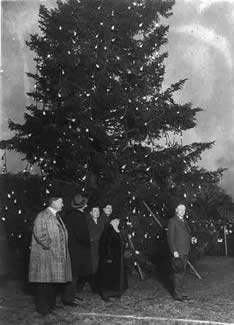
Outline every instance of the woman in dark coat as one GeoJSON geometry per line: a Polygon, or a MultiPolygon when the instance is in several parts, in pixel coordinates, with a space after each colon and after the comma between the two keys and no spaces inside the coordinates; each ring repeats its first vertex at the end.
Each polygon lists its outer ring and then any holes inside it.
{"type": "Polygon", "coordinates": [[[101,296],[104,301],[109,301],[111,296],[112,297],[120,298],[123,293],[128,287],[127,280],[127,273],[124,258],[125,243],[124,242],[123,237],[119,228],[120,219],[115,217],[111,217],[113,218],[107,223],[104,231],[100,241],[100,252],[99,275],[99,283],[101,296]]]}

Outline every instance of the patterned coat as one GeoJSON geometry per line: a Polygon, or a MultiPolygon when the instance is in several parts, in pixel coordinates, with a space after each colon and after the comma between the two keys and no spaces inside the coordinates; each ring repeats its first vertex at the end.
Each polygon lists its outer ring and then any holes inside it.
{"type": "Polygon", "coordinates": [[[68,237],[67,230],[61,218],[59,219],[47,208],[38,214],[35,220],[33,230],[30,255],[29,272],[29,282],[50,283],[64,283],[72,280],[71,265],[70,257],[68,249],[68,237]]]}

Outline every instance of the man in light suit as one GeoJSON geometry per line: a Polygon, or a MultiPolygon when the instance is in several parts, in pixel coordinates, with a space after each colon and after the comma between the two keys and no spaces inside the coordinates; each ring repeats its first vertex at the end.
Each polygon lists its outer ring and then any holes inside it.
{"type": "Polygon", "coordinates": [[[176,208],[175,212],[175,216],[169,220],[168,229],[168,242],[171,254],[172,254],[173,283],[174,287],[173,294],[173,298],[178,301],[183,301],[189,299],[187,297],[182,295],[182,290],[188,257],[190,249],[191,237],[191,232],[189,226],[184,218],[186,210],[185,205],[179,204],[176,208]]]}
{"type": "Polygon", "coordinates": [[[63,199],[59,197],[51,197],[49,201],[49,206],[38,214],[34,222],[31,246],[29,268],[29,282],[35,283],[35,298],[36,308],[39,313],[45,315],[51,312],[56,306],[56,290],[58,286],[72,280],[71,265],[70,257],[68,249],[68,237],[67,230],[62,220],[58,214],[63,209],[63,199]]]}

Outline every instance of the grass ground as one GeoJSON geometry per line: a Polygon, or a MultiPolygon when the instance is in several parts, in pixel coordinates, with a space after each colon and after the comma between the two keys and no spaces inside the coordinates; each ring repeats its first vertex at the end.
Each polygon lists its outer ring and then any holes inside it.
{"type": "Polygon", "coordinates": [[[120,300],[113,300],[109,303],[103,302],[97,295],[93,295],[87,286],[81,296],[83,300],[78,308],[70,308],[55,310],[57,312],[46,317],[39,316],[35,311],[32,297],[23,294],[16,282],[9,283],[4,287],[0,287],[0,297],[4,297],[4,301],[0,305],[0,325],[50,325],[54,324],[59,325],[68,325],[73,324],[86,325],[115,325],[119,324],[130,325],[145,325],[206,324],[210,325],[223,323],[234,324],[234,258],[224,257],[206,257],[198,263],[197,269],[204,279],[200,280],[189,273],[186,276],[185,286],[186,292],[193,300],[192,302],[175,302],[159,280],[158,282],[157,278],[148,278],[141,282],[136,274],[129,278],[129,289],[120,300]]]}

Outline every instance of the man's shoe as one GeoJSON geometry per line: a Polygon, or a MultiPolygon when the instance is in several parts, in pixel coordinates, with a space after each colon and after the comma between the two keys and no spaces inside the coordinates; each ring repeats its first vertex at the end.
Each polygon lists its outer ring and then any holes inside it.
{"type": "Polygon", "coordinates": [[[183,298],[176,295],[172,297],[174,298],[173,299],[177,301],[183,302],[185,300],[183,298]]]}
{"type": "Polygon", "coordinates": [[[111,301],[109,297],[103,296],[101,296],[101,299],[105,302],[110,302],[111,301]]]}
{"type": "Polygon", "coordinates": [[[188,302],[192,302],[193,300],[187,296],[182,296],[183,300],[188,302]]]}
{"type": "Polygon", "coordinates": [[[84,299],[76,295],[75,297],[75,301],[84,301],[84,299]]]}
{"type": "Polygon", "coordinates": [[[77,307],[78,305],[79,304],[74,301],[70,302],[68,302],[62,303],[66,306],[73,307],[77,307]]]}
{"type": "Polygon", "coordinates": [[[57,304],[52,308],[55,309],[64,309],[64,306],[62,305],[57,305],[57,304]]]}
{"type": "Polygon", "coordinates": [[[84,299],[80,297],[75,297],[75,300],[74,300],[78,305],[79,301],[84,301],[84,299]]]}
{"type": "Polygon", "coordinates": [[[44,317],[45,316],[49,315],[52,311],[52,309],[45,311],[40,310],[36,309],[36,310],[40,315],[44,317]]]}

